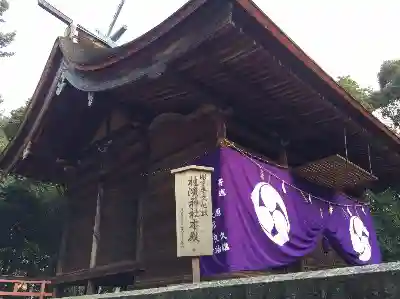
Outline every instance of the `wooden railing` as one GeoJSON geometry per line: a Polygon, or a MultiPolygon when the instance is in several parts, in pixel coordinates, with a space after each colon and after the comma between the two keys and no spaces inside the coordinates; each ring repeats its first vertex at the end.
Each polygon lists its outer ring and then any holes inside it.
{"type": "Polygon", "coordinates": [[[27,297],[39,297],[40,299],[44,299],[53,295],[52,293],[46,292],[46,287],[52,282],[41,280],[43,281],[36,280],[22,279],[24,278],[19,279],[15,279],[9,278],[11,279],[0,279],[0,297],[10,296],[27,297]],[[4,289],[12,289],[12,291],[4,291],[4,289]]]}

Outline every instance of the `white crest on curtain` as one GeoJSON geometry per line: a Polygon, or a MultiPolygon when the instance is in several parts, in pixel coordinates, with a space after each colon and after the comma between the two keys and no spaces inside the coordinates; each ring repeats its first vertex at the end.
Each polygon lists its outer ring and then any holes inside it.
{"type": "Polygon", "coordinates": [[[352,216],[350,219],[349,229],[352,246],[354,250],[359,256],[359,260],[366,262],[370,260],[372,253],[371,246],[369,240],[369,232],[365,226],[362,220],[357,216],[352,216]]]}
{"type": "Polygon", "coordinates": [[[282,246],[289,241],[290,224],[286,206],[281,196],[277,190],[269,184],[265,182],[261,182],[256,184],[251,194],[251,198],[253,203],[258,220],[264,232],[273,242],[280,246],[282,246]]]}

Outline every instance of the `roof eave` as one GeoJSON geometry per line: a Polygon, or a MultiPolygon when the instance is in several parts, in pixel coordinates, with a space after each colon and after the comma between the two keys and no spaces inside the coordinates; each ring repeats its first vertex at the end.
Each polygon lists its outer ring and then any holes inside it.
{"type": "MultiPolygon", "coordinates": [[[[395,152],[399,152],[400,146],[400,140],[395,134],[376,118],[371,114],[342,88],[309,57],[272,22],[252,1],[246,0],[231,0],[239,5],[251,17],[263,27],[267,31],[295,57],[299,61],[334,93],[336,98],[345,104],[344,106],[354,115],[366,124],[371,133],[381,135],[392,147],[395,152]]],[[[0,168],[8,172],[10,171],[21,156],[24,149],[39,125],[46,111],[44,104],[54,91],[48,88],[52,80],[54,81],[62,59],[62,56],[57,39],[54,45],[39,82],[32,99],[31,104],[16,137],[10,143],[4,152],[3,156],[0,160],[0,168]]],[[[126,48],[125,55],[134,55],[138,49],[144,48],[151,42],[165,34],[200,6],[205,4],[208,0],[192,0],[179,10],[162,23],[141,37],[130,43],[122,47],[126,48]],[[196,8],[190,8],[191,5],[196,8]]],[[[91,70],[105,67],[105,64],[92,66],[80,66],[81,69],[91,70]]],[[[117,61],[105,61],[106,66],[117,61]]],[[[117,58],[123,59],[124,55],[117,58]]]]}
{"type": "Polygon", "coordinates": [[[2,169],[4,174],[7,174],[12,171],[14,166],[22,154],[36,128],[39,126],[42,119],[41,115],[45,112],[45,107],[43,104],[53,95],[52,88],[55,90],[54,86],[56,86],[55,81],[57,81],[57,72],[59,71],[62,60],[61,52],[59,46],[59,40],[57,39],[54,43],[45,66],[27,109],[24,119],[20,126],[16,135],[7,145],[0,158],[0,169],[2,169]]]}
{"type": "Polygon", "coordinates": [[[376,128],[376,131],[384,134],[390,143],[396,147],[396,151],[400,152],[400,138],[392,131],[368,111],[355,99],[346,91],[313,60],[293,41],[259,8],[255,4],[255,3],[249,0],[234,0],[251,16],[275,38],[293,55],[299,60],[311,71],[316,75],[336,93],[338,97],[342,98],[348,105],[362,117],[367,120],[372,126],[376,128]]]}

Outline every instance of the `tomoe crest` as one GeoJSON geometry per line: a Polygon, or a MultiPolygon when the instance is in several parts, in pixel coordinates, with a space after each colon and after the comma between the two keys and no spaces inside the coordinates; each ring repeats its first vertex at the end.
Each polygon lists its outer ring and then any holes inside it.
{"type": "Polygon", "coordinates": [[[276,189],[269,184],[261,181],[260,183],[256,184],[251,194],[251,197],[258,220],[264,233],[275,243],[281,247],[289,241],[290,223],[286,207],[281,195],[276,190],[276,189]]]}
{"type": "Polygon", "coordinates": [[[354,250],[359,256],[359,260],[365,262],[369,261],[372,255],[372,251],[369,239],[369,232],[365,226],[362,220],[357,216],[351,216],[349,226],[349,230],[352,246],[354,250]]]}

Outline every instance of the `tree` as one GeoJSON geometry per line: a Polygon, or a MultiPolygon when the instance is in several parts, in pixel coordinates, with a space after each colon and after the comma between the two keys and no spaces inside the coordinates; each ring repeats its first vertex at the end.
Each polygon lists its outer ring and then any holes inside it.
{"type": "Polygon", "coordinates": [[[372,214],[374,218],[374,222],[378,237],[379,243],[381,248],[383,259],[386,261],[396,261],[400,260],[400,237],[399,233],[400,227],[400,196],[398,192],[389,189],[379,194],[375,194],[370,191],[368,196],[370,200],[372,214]]]}
{"type": "MultiPolygon", "coordinates": [[[[19,275],[36,276],[45,274],[50,275],[54,274],[55,264],[64,219],[63,214],[65,210],[64,206],[65,202],[64,197],[58,190],[57,186],[36,182],[29,179],[13,175],[9,175],[0,182],[0,275],[19,275]]],[[[14,138],[24,118],[29,100],[26,105],[12,111],[9,116],[1,116],[0,127],[0,146],[4,148],[9,140],[14,138]]]]}
{"type": "Polygon", "coordinates": [[[18,132],[19,128],[22,123],[24,119],[25,114],[30,101],[31,100],[28,100],[25,105],[11,111],[10,116],[4,119],[3,120],[3,130],[8,140],[12,140],[16,135],[18,132]]]}
{"type": "Polygon", "coordinates": [[[395,127],[399,128],[400,126],[400,83],[400,60],[389,60],[382,63],[380,70],[378,74],[378,81],[380,89],[376,92],[372,93],[371,98],[375,103],[379,103],[379,107],[382,107],[382,115],[389,118],[393,123],[395,127]]]}
{"type": "MultiPolygon", "coordinates": [[[[58,191],[57,186],[35,182],[29,179],[13,175],[9,175],[0,181],[0,275],[19,275],[36,276],[45,273],[50,274],[54,272],[55,260],[63,223],[64,198],[58,191]]],[[[4,149],[9,141],[16,135],[25,115],[28,102],[26,105],[12,111],[10,115],[6,117],[0,110],[0,150],[4,149]]],[[[0,32],[0,57],[11,57],[14,53],[3,50],[15,39],[15,32],[0,32]]],[[[8,0],[0,0],[0,23],[4,23],[3,15],[9,8],[8,0]]],[[[2,100],[0,95],[0,104],[2,100]]]]}
{"type": "MultiPolygon", "coordinates": [[[[4,57],[11,56],[15,53],[11,52],[3,51],[1,49],[7,47],[14,39],[16,34],[15,32],[11,32],[5,33],[0,32],[0,53],[0,57],[4,57]]],[[[7,0],[0,0],[0,23],[4,23],[6,21],[3,19],[3,15],[9,8],[9,4],[7,0]]]]}
{"type": "MultiPolygon", "coordinates": [[[[6,47],[14,40],[16,34],[17,33],[13,32],[4,33],[0,31],[0,58],[2,57],[6,57],[11,56],[15,53],[11,52],[3,51],[1,49],[5,48],[6,47]]],[[[9,9],[9,4],[7,0],[0,0],[0,24],[5,22],[4,18],[3,17],[4,13],[9,9]]],[[[0,136],[0,149],[3,149],[7,143],[7,141],[4,135],[4,131],[2,130],[1,129],[0,136]]],[[[4,117],[1,112],[0,121],[2,124],[4,117]]],[[[3,103],[3,99],[1,95],[0,96],[0,104],[3,103]]]]}
{"type": "Polygon", "coordinates": [[[371,112],[377,108],[375,103],[371,99],[371,95],[374,91],[370,88],[363,88],[354,80],[349,76],[340,76],[342,77],[338,77],[338,84],[342,87],[362,105],[369,111],[371,112]]]}
{"type": "Polygon", "coordinates": [[[27,179],[13,176],[9,176],[0,186],[0,273],[3,275],[17,275],[37,276],[44,273],[52,274],[55,264],[55,259],[60,238],[63,218],[64,206],[64,202],[59,195],[55,186],[42,184],[38,184],[27,179]]]}

